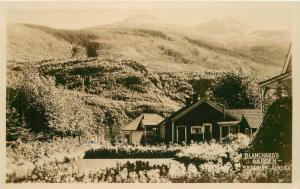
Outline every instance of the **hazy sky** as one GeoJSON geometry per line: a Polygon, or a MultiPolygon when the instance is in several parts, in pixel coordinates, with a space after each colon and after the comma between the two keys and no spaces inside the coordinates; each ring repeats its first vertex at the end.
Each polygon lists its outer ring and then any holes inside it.
{"type": "Polygon", "coordinates": [[[133,15],[146,13],[153,15],[163,21],[174,24],[187,25],[191,25],[200,24],[213,18],[232,17],[259,29],[289,29],[290,25],[290,5],[277,3],[214,3],[192,2],[115,2],[111,3],[103,2],[99,2],[94,5],[88,3],[84,4],[77,3],[69,4],[60,3],[54,4],[34,4],[30,6],[27,4],[19,4],[8,11],[7,18],[8,22],[21,22],[45,25],[58,28],[67,28],[74,29],[117,22],[125,19],[133,15]]]}

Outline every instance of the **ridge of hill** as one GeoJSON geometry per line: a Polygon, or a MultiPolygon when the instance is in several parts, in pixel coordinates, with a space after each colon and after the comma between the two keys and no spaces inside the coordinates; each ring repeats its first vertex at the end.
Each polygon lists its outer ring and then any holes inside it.
{"type": "MultiPolygon", "coordinates": [[[[233,70],[238,67],[246,73],[267,77],[277,73],[280,69],[278,65],[274,64],[262,56],[254,58],[244,53],[217,46],[212,43],[205,42],[202,40],[194,39],[178,33],[157,30],[128,28],[92,28],[81,30],[68,30],[56,29],[42,26],[32,25],[22,25],[25,27],[43,32],[49,34],[57,40],[69,45],[68,50],[69,52],[68,57],[96,57],[116,59],[118,60],[127,59],[134,60],[143,64],[151,71],[158,72],[179,72],[184,71],[191,72],[195,71],[199,72],[212,71],[217,71],[221,72],[233,70]],[[266,67],[269,72],[266,73],[266,67]]],[[[10,50],[15,52],[26,51],[23,46],[19,46],[19,49],[15,48],[10,50]]]]}
{"type": "Polygon", "coordinates": [[[59,39],[47,32],[37,29],[21,24],[9,24],[7,27],[7,59],[13,61],[38,61],[52,59],[62,59],[69,58],[71,55],[70,45],[68,42],[59,39]]]}

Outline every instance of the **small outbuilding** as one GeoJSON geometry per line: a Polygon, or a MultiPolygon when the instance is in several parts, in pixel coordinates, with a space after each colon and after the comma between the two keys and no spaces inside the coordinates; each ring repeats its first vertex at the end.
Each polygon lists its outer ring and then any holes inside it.
{"type": "Polygon", "coordinates": [[[136,143],[152,144],[161,142],[160,126],[159,123],[161,123],[164,119],[163,117],[156,113],[143,113],[135,119],[129,123],[123,128],[122,129],[123,133],[123,137],[126,139],[129,144],[138,144],[136,143]]]}

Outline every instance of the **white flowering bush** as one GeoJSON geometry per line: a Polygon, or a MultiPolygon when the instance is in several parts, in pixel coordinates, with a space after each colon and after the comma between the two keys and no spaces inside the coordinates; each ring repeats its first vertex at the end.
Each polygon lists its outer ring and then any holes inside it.
{"type": "Polygon", "coordinates": [[[226,158],[227,156],[226,151],[227,153],[227,149],[224,145],[216,143],[209,143],[211,144],[206,143],[202,143],[200,144],[193,144],[189,146],[186,148],[182,149],[180,153],[176,154],[176,158],[182,160],[198,160],[202,162],[215,160],[219,158],[226,158]]]}
{"type": "Polygon", "coordinates": [[[171,179],[179,179],[183,177],[185,177],[186,173],[186,166],[185,168],[184,164],[171,164],[169,170],[168,177],[171,179]]]}
{"type": "MultiPolygon", "coordinates": [[[[76,162],[79,154],[64,158],[57,158],[61,156],[55,156],[55,152],[61,152],[50,148],[49,153],[50,157],[54,156],[56,158],[36,159],[36,154],[42,154],[43,150],[38,153],[33,151],[28,151],[22,154],[21,151],[15,156],[7,161],[7,177],[6,182],[11,183],[29,182],[38,183],[98,183],[102,182],[113,183],[156,183],[173,182],[208,183],[212,182],[216,183],[233,182],[291,182],[291,165],[286,166],[290,169],[267,168],[263,170],[258,167],[244,168],[234,169],[232,162],[225,163],[220,159],[216,162],[208,162],[198,165],[191,163],[187,165],[177,162],[172,162],[169,164],[150,165],[148,161],[141,161],[122,163],[117,163],[104,168],[92,169],[79,167],[76,162]]],[[[12,156],[11,151],[9,151],[9,156],[12,156]]],[[[44,149],[43,145],[38,149],[44,149]]],[[[75,152],[75,148],[69,153],[75,152]]],[[[80,150],[85,151],[79,147],[80,150]]]]}
{"type": "Polygon", "coordinates": [[[30,142],[26,143],[18,142],[7,143],[6,155],[7,159],[6,164],[6,173],[8,182],[19,182],[18,179],[25,178],[31,174],[36,167],[41,167],[47,165],[52,163],[50,162],[68,162],[83,158],[85,150],[91,146],[85,145],[80,145],[76,139],[58,139],[54,142],[49,143],[37,142],[30,142]]]}
{"type": "Polygon", "coordinates": [[[258,166],[246,167],[242,165],[239,155],[238,150],[242,148],[242,142],[233,142],[195,144],[185,147],[175,146],[135,146],[119,145],[118,147],[107,144],[105,146],[98,144],[80,144],[74,139],[64,139],[49,143],[34,142],[26,143],[16,143],[7,145],[6,178],[6,182],[11,183],[22,183],[26,182],[41,183],[99,183],[103,182],[112,183],[156,183],[175,182],[180,183],[184,182],[197,183],[216,183],[235,182],[240,183],[249,182],[253,183],[268,182],[291,182],[291,164],[287,164],[284,169],[277,167],[268,167],[262,168],[258,166]],[[172,161],[168,165],[164,164],[156,164],[150,165],[149,161],[139,161],[123,163],[119,163],[100,168],[85,168],[78,165],[77,161],[83,158],[85,152],[94,149],[100,149],[98,147],[117,150],[118,154],[122,150],[128,154],[139,154],[165,153],[168,147],[174,151],[178,150],[177,156],[186,157],[189,161],[181,163],[172,161]],[[200,164],[197,160],[201,160],[200,164]]]}
{"type": "Polygon", "coordinates": [[[235,135],[230,135],[224,139],[219,143],[213,140],[209,143],[192,144],[186,147],[187,148],[182,148],[180,152],[176,154],[175,159],[179,161],[187,164],[191,162],[198,164],[202,164],[206,162],[211,162],[211,161],[215,163],[219,161],[225,163],[230,161],[235,162],[239,162],[242,157],[240,153],[239,154],[240,150],[247,148],[251,141],[249,137],[243,134],[239,134],[235,135]]]}
{"type": "Polygon", "coordinates": [[[237,151],[239,150],[248,148],[252,140],[252,138],[244,134],[240,133],[236,134],[230,134],[226,137],[221,140],[221,143],[229,145],[235,150],[237,151]]]}

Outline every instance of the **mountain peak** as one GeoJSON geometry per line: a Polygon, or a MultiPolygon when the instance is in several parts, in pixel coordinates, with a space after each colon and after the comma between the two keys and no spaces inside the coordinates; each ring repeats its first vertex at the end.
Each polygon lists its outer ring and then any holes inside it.
{"type": "Polygon", "coordinates": [[[160,25],[164,23],[158,18],[154,15],[146,13],[139,13],[141,14],[136,14],[129,17],[118,23],[118,25],[130,27],[150,26],[155,25],[160,25]]]}
{"type": "Polygon", "coordinates": [[[208,33],[219,34],[227,34],[229,33],[237,35],[243,35],[248,33],[253,30],[251,26],[245,23],[241,22],[237,19],[232,17],[226,17],[224,18],[219,19],[215,18],[210,20],[206,22],[196,26],[196,28],[202,32],[208,33]]]}

